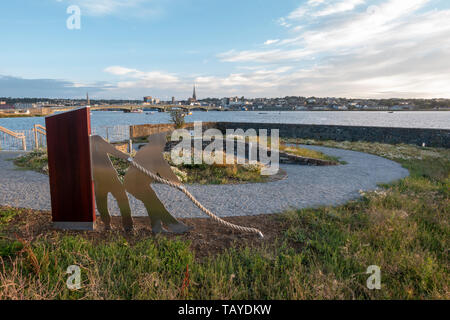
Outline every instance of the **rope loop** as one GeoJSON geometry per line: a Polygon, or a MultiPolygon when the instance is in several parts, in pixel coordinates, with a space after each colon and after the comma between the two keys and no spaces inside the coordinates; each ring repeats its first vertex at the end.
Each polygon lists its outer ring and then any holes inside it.
{"type": "Polygon", "coordinates": [[[260,238],[264,238],[263,233],[259,229],[241,226],[228,222],[222,219],[213,213],[205,207],[187,190],[185,186],[180,183],[176,183],[166,180],[155,174],[146,169],[134,161],[134,159],[130,157],[127,160],[131,165],[141,172],[145,174],[154,180],[160,183],[165,184],[169,186],[177,189],[184,193],[199,209],[215,221],[220,224],[232,229],[247,233],[252,233],[257,234],[260,238]]]}

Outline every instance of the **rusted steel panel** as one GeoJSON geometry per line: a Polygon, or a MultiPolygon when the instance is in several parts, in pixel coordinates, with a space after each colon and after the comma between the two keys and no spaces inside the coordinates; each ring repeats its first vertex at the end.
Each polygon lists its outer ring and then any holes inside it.
{"type": "Polygon", "coordinates": [[[90,108],[82,108],[76,110],[47,117],[46,119],[48,159],[53,222],[55,226],[67,229],[92,229],[95,221],[95,213],[94,190],[92,178],[90,147],[90,108]]]}

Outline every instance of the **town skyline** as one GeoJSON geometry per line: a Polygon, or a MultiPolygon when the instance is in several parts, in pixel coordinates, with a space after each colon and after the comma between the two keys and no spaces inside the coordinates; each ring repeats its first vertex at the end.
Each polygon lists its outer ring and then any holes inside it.
{"type": "Polygon", "coordinates": [[[313,97],[345,97],[351,99],[377,99],[396,98],[411,99],[450,98],[450,59],[450,24],[450,3],[440,0],[381,0],[285,1],[281,3],[267,0],[240,2],[214,3],[204,0],[191,1],[145,0],[121,1],[50,0],[42,1],[21,0],[0,3],[0,9],[4,14],[0,21],[0,28],[7,30],[4,41],[8,44],[0,53],[0,97],[36,97],[81,99],[89,92],[92,99],[111,99],[140,100],[147,94],[169,102],[174,95],[179,101],[191,97],[194,83],[199,99],[244,96],[249,98],[298,96],[313,97]],[[80,29],[71,30],[67,26],[67,21],[76,11],[66,11],[71,5],[80,8],[80,29]]]}

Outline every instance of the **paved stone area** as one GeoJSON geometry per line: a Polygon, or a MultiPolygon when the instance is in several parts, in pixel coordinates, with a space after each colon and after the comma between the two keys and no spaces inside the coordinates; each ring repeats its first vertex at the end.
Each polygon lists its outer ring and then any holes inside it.
{"type": "MultiPolygon", "coordinates": [[[[360,190],[375,190],[378,183],[388,183],[408,176],[408,171],[396,163],[380,157],[358,152],[321,147],[306,146],[308,148],[320,151],[330,155],[339,157],[349,164],[337,166],[320,167],[293,165],[280,165],[288,174],[288,179],[260,184],[224,185],[214,185],[210,186],[192,185],[188,186],[189,191],[204,205],[219,216],[241,216],[278,213],[290,208],[302,208],[344,204],[349,200],[358,198],[360,190]]],[[[48,179],[45,175],[29,171],[17,170],[11,161],[5,160],[19,156],[19,152],[0,152],[0,205],[10,205],[16,207],[50,210],[50,201],[48,179]]],[[[168,209],[174,216],[187,218],[206,217],[203,213],[190,202],[181,192],[163,185],[154,185],[153,187],[168,209]]],[[[130,195],[130,201],[134,216],[145,216],[146,212],[142,204],[130,195]]],[[[110,210],[112,215],[118,215],[119,211],[114,199],[110,197],[110,210]]]]}

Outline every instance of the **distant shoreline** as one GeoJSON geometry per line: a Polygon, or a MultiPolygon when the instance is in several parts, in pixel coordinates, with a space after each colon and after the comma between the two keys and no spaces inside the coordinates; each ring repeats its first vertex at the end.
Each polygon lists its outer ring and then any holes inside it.
{"type": "MultiPolygon", "coordinates": [[[[389,113],[412,112],[450,112],[450,109],[440,110],[430,110],[427,109],[423,110],[225,110],[221,112],[255,112],[262,113],[297,112],[340,112],[344,113],[347,112],[382,112],[389,113]]],[[[39,114],[32,115],[30,114],[16,114],[0,113],[0,119],[11,118],[27,118],[44,117],[47,115],[39,114]]],[[[108,112],[110,110],[96,110],[92,112],[104,112],[104,111],[108,112]]]]}
{"type": "Polygon", "coordinates": [[[16,114],[1,114],[0,112],[0,118],[31,118],[38,117],[42,117],[45,115],[34,115],[16,114]]]}

